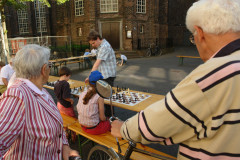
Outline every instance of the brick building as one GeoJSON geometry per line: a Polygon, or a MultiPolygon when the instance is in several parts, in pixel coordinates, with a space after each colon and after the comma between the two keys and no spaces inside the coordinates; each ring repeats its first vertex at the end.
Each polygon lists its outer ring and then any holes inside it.
{"type": "Polygon", "coordinates": [[[52,36],[70,36],[72,44],[88,44],[86,38],[90,30],[93,29],[97,30],[101,35],[109,41],[114,49],[119,50],[134,50],[147,48],[151,44],[159,45],[162,47],[169,47],[177,45],[190,45],[188,38],[190,34],[185,27],[185,18],[187,10],[195,0],[71,0],[62,5],[58,5],[52,0],[50,0],[52,8],[47,8],[36,2],[28,2],[26,10],[16,11],[10,8],[5,8],[8,33],[8,37],[28,37],[45,35],[52,36]]]}

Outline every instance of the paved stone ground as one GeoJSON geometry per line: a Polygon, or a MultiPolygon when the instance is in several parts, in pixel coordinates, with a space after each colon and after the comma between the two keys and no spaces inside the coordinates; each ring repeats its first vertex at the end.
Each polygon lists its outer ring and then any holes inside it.
{"type": "MultiPolygon", "coordinates": [[[[203,63],[200,59],[193,59],[185,58],[183,65],[179,65],[179,58],[176,57],[176,55],[185,55],[198,56],[197,49],[193,46],[189,47],[178,47],[172,52],[161,56],[153,57],[141,58],[133,59],[129,59],[126,65],[117,68],[117,77],[115,81],[115,86],[130,88],[130,89],[140,91],[164,95],[173,88],[187,75],[195,68],[200,64],[203,63]]],[[[73,72],[72,79],[83,81],[90,74],[90,69],[84,70],[79,70],[77,65],[69,65],[69,66],[73,72]]],[[[177,155],[178,147],[177,145],[169,146],[162,146],[158,144],[153,144],[149,146],[171,155],[175,156],[177,155]]],[[[115,107],[115,116],[118,116],[120,119],[125,120],[130,117],[136,114],[136,112],[130,111],[115,107]]],[[[77,104],[77,98],[74,103],[77,104]]],[[[75,149],[76,144],[73,145],[75,149]]]]}

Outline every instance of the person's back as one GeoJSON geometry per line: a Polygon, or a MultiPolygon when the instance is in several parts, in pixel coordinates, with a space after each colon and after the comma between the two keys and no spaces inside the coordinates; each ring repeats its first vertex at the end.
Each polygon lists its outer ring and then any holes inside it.
{"type": "Polygon", "coordinates": [[[87,89],[86,91],[82,92],[79,97],[79,101],[77,106],[78,114],[78,119],[81,125],[89,127],[90,126],[95,126],[100,122],[98,106],[98,99],[101,97],[96,93],[94,94],[91,99],[90,98],[87,104],[84,104],[84,100],[83,100],[86,95],[88,91],[87,89]]]}
{"type": "Polygon", "coordinates": [[[164,99],[153,104],[133,117],[124,122],[113,121],[111,130],[113,135],[137,142],[147,143],[158,142],[165,145],[179,144],[179,148],[178,159],[240,159],[240,138],[238,134],[240,131],[239,123],[240,111],[240,99],[239,101],[240,80],[240,16],[235,16],[240,14],[240,0],[199,0],[193,4],[187,13],[186,20],[186,25],[188,29],[192,34],[190,40],[197,48],[200,56],[204,63],[195,69],[167,94],[164,99]]]}
{"type": "Polygon", "coordinates": [[[127,57],[125,55],[121,54],[121,59],[127,61],[127,57]]]}
{"type": "Polygon", "coordinates": [[[70,69],[66,67],[62,67],[59,71],[60,78],[59,79],[55,84],[54,87],[54,92],[57,98],[57,106],[60,111],[60,113],[64,113],[65,114],[73,117],[75,116],[73,108],[73,99],[71,97],[71,91],[69,83],[67,81],[70,79],[71,73],[70,69]]]}
{"type": "Polygon", "coordinates": [[[96,86],[96,81],[103,78],[102,74],[98,71],[92,71],[89,77],[89,82],[90,88],[86,91],[85,91],[79,96],[79,100],[77,105],[78,117],[79,122],[81,125],[82,129],[86,132],[90,134],[101,134],[106,132],[110,130],[111,126],[110,127],[110,123],[107,119],[104,112],[104,101],[102,97],[100,97],[96,91],[95,84],[96,86]]]}
{"type": "Polygon", "coordinates": [[[1,90],[0,92],[2,93],[7,89],[8,83],[11,77],[15,71],[14,71],[13,67],[13,63],[14,57],[11,57],[9,61],[9,64],[6,65],[2,67],[1,72],[0,79],[1,77],[0,86],[1,84],[0,89],[1,87],[0,91],[1,90]]]}
{"type": "Polygon", "coordinates": [[[89,49],[85,49],[84,57],[85,56],[86,56],[90,54],[89,50],[90,51],[89,49]]]}

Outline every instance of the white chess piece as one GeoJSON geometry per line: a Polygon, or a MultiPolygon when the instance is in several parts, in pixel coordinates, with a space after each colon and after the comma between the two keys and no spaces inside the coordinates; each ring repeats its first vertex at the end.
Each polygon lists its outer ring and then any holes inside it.
{"type": "Polygon", "coordinates": [[[84,91],[87,91],[88,89],[88,85],[86,86],[85,84],[84,89],[84,91]]]}

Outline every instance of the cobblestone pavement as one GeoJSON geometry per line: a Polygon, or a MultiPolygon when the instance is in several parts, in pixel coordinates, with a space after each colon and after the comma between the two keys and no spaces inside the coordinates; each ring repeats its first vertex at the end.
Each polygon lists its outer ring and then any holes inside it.
{"type": "MultiPolygon", "coordinates": [[[[161,56],[153,57],[141,58],[133,59],[129,59],[126,65],[122,66],[118,66],[117,71],[117,77],[115,81],[115,86],[128,88],[132,90],[142,91],[152,93],[164,95],[173,88],[187,75],[195,68],[202,63],[201,59],[195,59],[185,58],[183,65],[179,65],[179,58],[176,57],[176,55],[185,55],[198,56],[197,49],[193,46],[189,47],[176,47],[174,51],[170,53],[161,56]]],[[[83,81],[89,74],[91,69],[83,70],[79,70],[77,65],[69,66],[73,72],[72,79],[83,81]]],[[[150,146],[168,154],[175,156],[177,155],[178,147],[177,145],[169,146],[162,146],[158,144],[150,145],[150,146]]],[[[122,109],[115,107],[115,115],[119,117],[120,119],[125,120],[130,117],[137,113],[132,111],[122,109]]],[[[74,102],[77,103],[77,98],[74,102]]]]}

